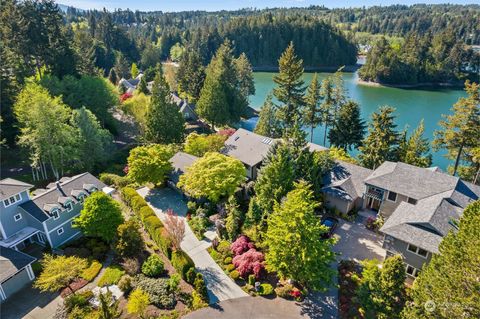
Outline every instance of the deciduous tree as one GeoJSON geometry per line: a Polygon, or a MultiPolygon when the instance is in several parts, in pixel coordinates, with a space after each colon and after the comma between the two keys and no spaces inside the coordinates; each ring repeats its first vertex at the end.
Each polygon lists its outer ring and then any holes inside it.
{"type": "Polygon", "coordinates": [[[175,153],[175,148],[171,145],[154,144],[149,146],[142,146],[132,149],[128,158],[128,174],[130,178],[136,182],[141,184],[149,182],[158,185],[164,182],[165,179],[172,169],[172,166],[169,160],[175,153]]]}
{"type": "Polygon", "coordinates": [[[211,135],[199,134],[193,132],[187,136],[184,145],[184,152],[200,157],[209,152],[218,152],[224,147],[224,143],[227,137],[228,136],[217,134],[209,134],[211,135]]]}
{"type": "Polygon", "coordinates": [[[118,226],[116,239],[115,246],[115,250],[117,254],[123,257],[132,257],[136,256],[139,252],[143,250],[144,246],[144,242],[141,234],[139,228],[139,226],[136,221],[131,219],[118,226]]]}
{"type": "Polygon", "coordinates": [[[180,245],[185,235],[185,222],[177,215],[176,215],[172,209],[168,209],[167,212],[166,218],[164,221],[165,229],[168,234],[170,239],[172,243],[172,248],[175,250],[179,250],[181,249],[180,245]]]}
{"type": "Polygon", "coordinates": [[[62,288],[69,286],[73,280],[80,276],[81,272],[87,267],[87,260],[73,256],[69,257],[63,256],[54,256],[49,254],[45,254],[41,262],[43,269],[39,277],[35,280],[34,287],[39,289],[44,292],[46,291],[53,292],[57,291],[62,288]]]}

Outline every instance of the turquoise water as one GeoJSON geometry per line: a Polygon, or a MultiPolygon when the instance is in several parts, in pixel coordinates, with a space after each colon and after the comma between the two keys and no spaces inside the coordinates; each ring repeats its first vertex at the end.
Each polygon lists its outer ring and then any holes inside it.
{"type": "MultiPolygon", "coordinates": [[[[388,105],[396,108],[396,119],[397,129],[402,130],[407,124],[410,131],[416,128],[421,120],[424,119],[425,129],[425,136],[432,140],[434,130],[439,129],[438,122],[442,119],[441,114],[450,114],[452,105],[462,96],[466,96],[462,90],[446,89],[431,89],[427,90],[413,89],[403,89],[387,87],[381,87],[362,85],[357,83],[357,73],[344,73],[343,77],[348,94],[350,98],[355,100],[361,107],[362,117],[368,121],[373,113],[382,105],[388,105]]],[[[273,77],[276,73],[259,72],[254,73],[256,94],[250,97],[250,106],[256,109],[260,108],[269,92],[274,88],[273,77]]],[[[442,156],[446,151],[441,151],[433,153],[433,165],[438,166],[445,170],[450,163],[450,161],[442,156]]],[[[313,141],[318,144],[323,144],[323,128],[315,128],[313,141]]],[[[256,122],[256,118],[241,123],[244,128],[252,130],[256,122]]],[[[310,83],[313,73],[308,73],[304,75],[306,85],[310,83]]],[[[319,73],[319,78],[322,79],[332,74],[330,73],[319,73]]],[[[353,156],[357,152],[352,152],[353,156]]]]}

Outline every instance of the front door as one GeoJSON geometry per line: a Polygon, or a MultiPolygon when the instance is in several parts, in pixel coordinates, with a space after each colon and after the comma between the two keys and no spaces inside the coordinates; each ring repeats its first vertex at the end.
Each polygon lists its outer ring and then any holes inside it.
{"type": "Polygon", "coordinates": [[[368,207],[373,210],[376,211],[378,211],[380,207],[381,202],[380,201],[380,200],[370,197],[369,196],[368,203],[368,207]]]}

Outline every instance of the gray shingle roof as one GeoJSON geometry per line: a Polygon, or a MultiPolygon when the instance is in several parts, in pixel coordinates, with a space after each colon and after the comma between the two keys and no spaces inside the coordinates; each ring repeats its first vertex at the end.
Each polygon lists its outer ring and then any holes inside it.
{"type": "Polygon", "coordinates": [[[198,158],[199,157],[182,152],[177,152],[170,160],[171,164],[172,162],[173,169],[170,175],[170,180],[175,183],[176,186],[177,182],[178,184],[179,178],[185,171],[186,167],[191,166],[198,158]]]}
{"type": "Polygon", "coordinates": [[[0,282],[2,282],[14,275],[20,270],[36,260],[36,258],[10,248],[0,247],[0,282]]]}
{"type": "Polygon", "coordinates": [[[417,200],[450,190],[454,189],[458,182],[459,178],[438,171],[414,166],[400,162],[396,163],[387,161],[378,167],[369,177],[365,179],[365,183],[401,194],[417,200]]]}
{"type": "Polygon", "coordinates": [[[240,128],[225,141],[225,146],[222,150],[222,153],[237,159],[251,167],[261,163],[274,143],[275,143],[275,139],[262,136],[244,129],[240,128]]]}
{"type": "Polygon", "coordinates": [[[5,178],[0,181],[0,200],[3,200],[8,198],[14,195],[29,189],[33,187],[33,185],[26,183],[10,178],[5,178]]]}
{"type": "Polygon", "coordinates": [[[333,169],[323,177],[324,191],[347,200],[352,201],[359,197],[363,196],[363,193],[365,188],[364,183],[364,179],[372,173],[372,170],[353,164],[346,162],[337,160],[333,169]],[[343,191],[341,192],[333,189],[339,189],[343,191]]]}

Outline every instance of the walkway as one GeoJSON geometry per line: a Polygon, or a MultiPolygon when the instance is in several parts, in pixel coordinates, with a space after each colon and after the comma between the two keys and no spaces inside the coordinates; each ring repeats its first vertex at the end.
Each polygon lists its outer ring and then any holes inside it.
{"type": "Polygon", "coordinates": [[[52,293],[49,292],[43,293],[29,285],[28,285],[9,298],[9,299],[0,305],[0,319],[16,319],[20,318],[29,319],[40,319],[53,318],[57,308],[61,304],[63,300],[58,292],[52,293]]]}
{"type": "MultiPolygon", "coordinates": [[[[210,304],[231,299],[248,296],[231,278],[227,276],[206,250],[212,244],[207,240],[198,240],[186,221],[185,224],[185,236],[181,244],[181,248],[192,258],[198,271],[203,274],[206,284],[209,296],[210,304]]],[[[175,213],[184,220],[187,212],[187,207],[180,194],[169,188],[150,190],[146,187],[136,190],[149,204],[154,210],[157,216],[163,221],[166,216],[164,211],[169,208],[173,209],[175,213]]]]}

